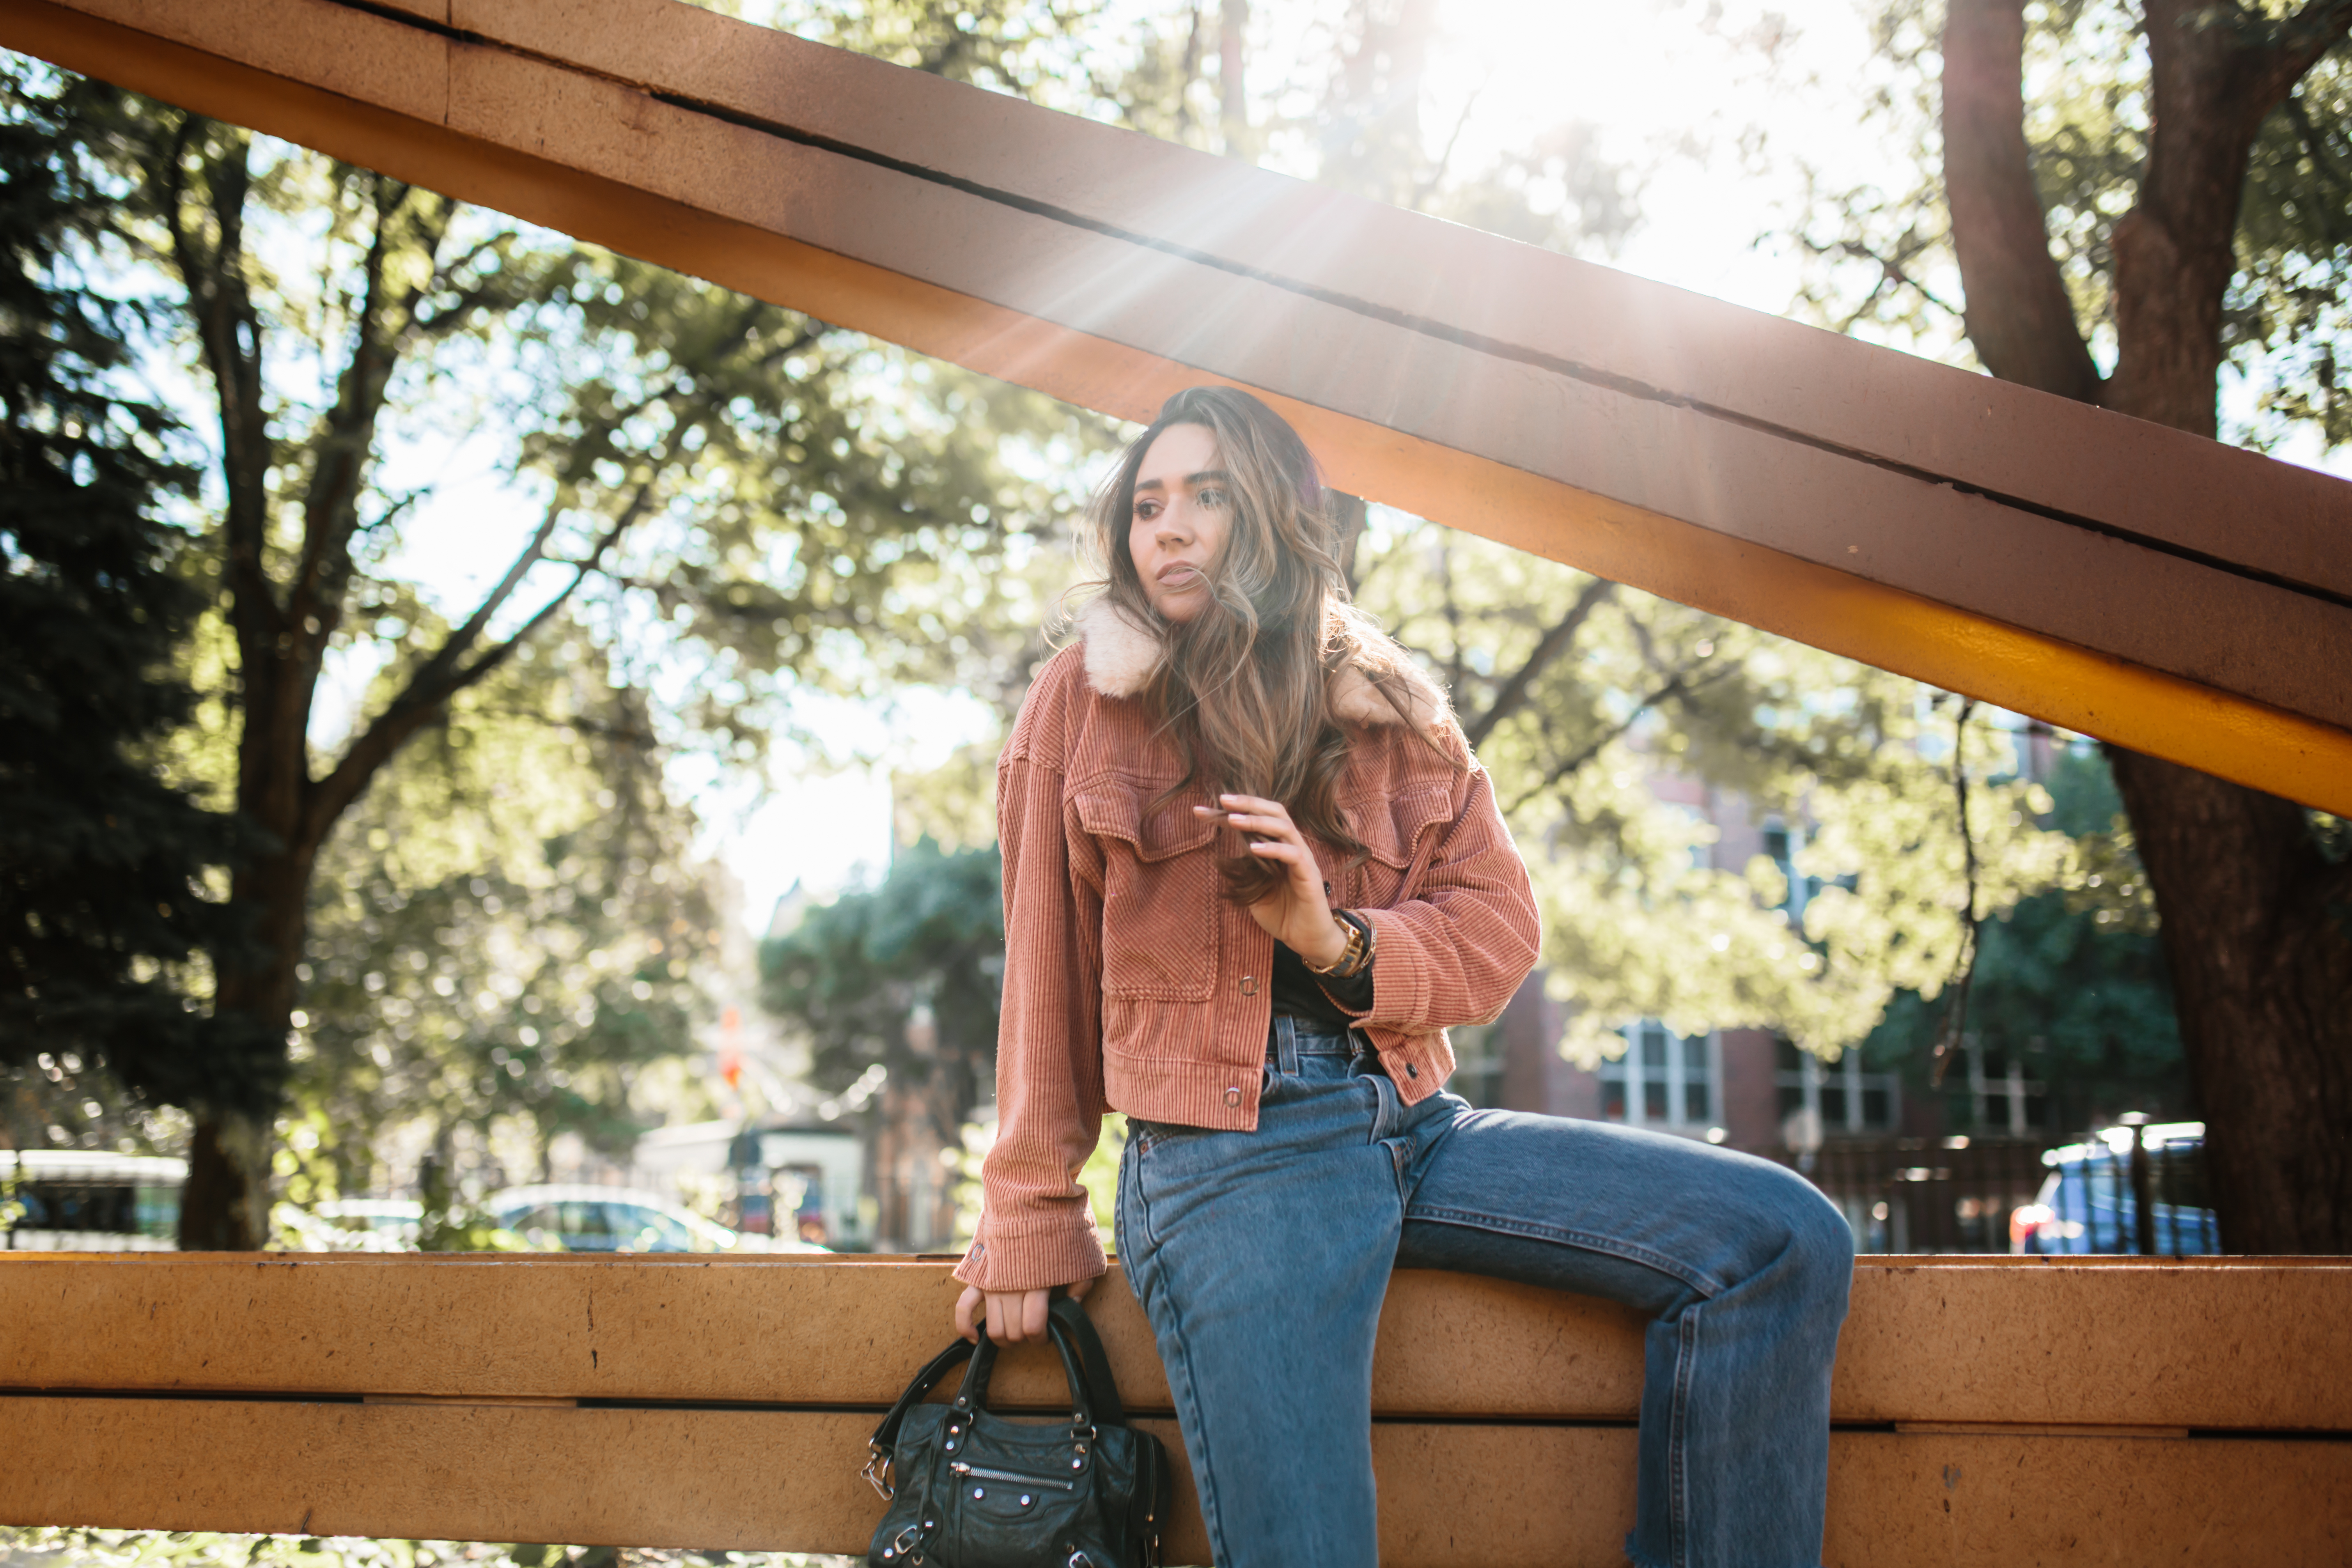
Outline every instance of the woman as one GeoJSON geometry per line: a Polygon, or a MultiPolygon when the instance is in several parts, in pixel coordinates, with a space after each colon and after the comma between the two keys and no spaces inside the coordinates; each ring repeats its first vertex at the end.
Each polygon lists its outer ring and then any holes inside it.
{"type": "Polygon", "coordinates": [[[1080,1293],[1106,1267],[1076,1175],[1110,1107],[1131,1118],[1117,1211],[1120,1259],[1155,1328],[1218,1564],[1362,1567],[1378,1560],[1369,1406],[1376,1318],[1393,1267],[1457,1268],[1616,1299],[1650,1311],[1636,1522],[1625,1550],[1640,1564],[1790,1568],[1819,1563],[1827,1458],[1828,1376],[1851,1274],[1851,1236],[1837,1212],[1802,1180],[1767,1162],[1610,1124],[1477,1110],[1441,1089],[1454,1064],[1444,1030],[1495,1018],[1536,963],[1538,926],[1528,878],[1480,769],[1440,693],[1349,604],[1315,464],[1295,430],[1250,395],[1212,386],[1179,393],[1127,453],[1089,513],[1108,581],[1029,693],[998,769],[1008,950],[999,1053],[1000,1136],[984,1167],[985,1213],[959,1275],[958,1331],[1040,1339],[1053,1292],[1080,1293]]]}

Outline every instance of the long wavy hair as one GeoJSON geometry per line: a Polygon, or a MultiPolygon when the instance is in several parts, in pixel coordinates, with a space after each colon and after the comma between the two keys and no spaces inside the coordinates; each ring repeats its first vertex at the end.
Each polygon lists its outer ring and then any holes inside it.
{"type": "MultiPolygon", "coordinates": [[[[1170,398],[1093,497],[1087,514],[1087,543],[1103,573],[1097,586],[1133,624],[1159,633],[1162,658],[1139,699],[1154,705],[1185,763],[1183,776],[1159,798],[1162,804],[1192,785],[1281,800],[1304,832],[1360,862],[1368,851],[1350,829],[1335,798],[1349,744],[1328,699],[1331,676],[1350,666],[1411,725],[1415,714],[1402,650],[1353,605],[1339,561],[1335,511],[1312,456],[1294,427],[1259,399],[1233,388],[1212,385],[1187,389],[1170,398]],[[1149,448],[1163,431],[1179,424],[1204,426],[1215,439],[1231,500],[1227,540],[1206,574],[1212,602],[1189,624],[1167,624],[1152,609],[1129,544],[1138,472],[1149,448]]],[[[1237,904],[1255,903],[1275,890],[1286,873],[1277,865],[1242,854],[1220,861],[1224,895],[1237,904]]]]}

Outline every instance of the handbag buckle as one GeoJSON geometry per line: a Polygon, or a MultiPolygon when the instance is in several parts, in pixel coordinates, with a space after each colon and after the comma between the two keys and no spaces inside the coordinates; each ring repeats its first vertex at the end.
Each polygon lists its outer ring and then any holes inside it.
{"type": "Polygon", "coordinates": [[[868,1460],[860,1474],[886,1502],[895,1500],[896,1492],[892,1479],[893,1455],[878,1445],[870,1444],[868,1460]]]}

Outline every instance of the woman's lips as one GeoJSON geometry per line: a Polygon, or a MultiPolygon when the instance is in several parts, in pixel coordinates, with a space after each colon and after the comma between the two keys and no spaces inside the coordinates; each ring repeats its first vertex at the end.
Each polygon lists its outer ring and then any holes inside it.
{"type": "Polygon", "coordinates": [[[1201,576],[1198,568],[1191,563],[1179,562],[1164,566],[1157,573],[1157,579],[1161,586],[1174,590],[1187,589],[1198,584],[1201,576]]]}

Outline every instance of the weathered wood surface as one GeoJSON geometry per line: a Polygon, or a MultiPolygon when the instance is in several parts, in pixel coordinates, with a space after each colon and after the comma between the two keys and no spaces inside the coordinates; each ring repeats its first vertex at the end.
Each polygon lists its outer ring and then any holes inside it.
{"type": "MultiPolygon", "coordinates": [[[[849,1413],[613,1410],[37,1397],[5,1400],[10,1463],[0,1468],[0,1520],[135,1528],[863,1552],[882,1506],[856,1473],[872,1416],[849,1413]]],[[[1843,1432],[1833,1435],[1825,1562],[1835,1568],[2198,1563],[2202,1568],[2340,1568],[2352,1546],[2352,1444],[2095,1436],[1843,1432]]],[[[1381,1423],[1375,1427],[1383,1561],[1393,1568],[1463,1568],[1503,1563],[1612,1565],[1632,1522],[1635,1433],[1625,1427],[1381,1423]]],[[[1171,1563],[1203,1563],[1210,1556],[1187,1476],[1167,1543],[1171,1563]]],[[[1148,1424],[1184,1464],[1172,1421],[1148,1424]]]]}
{"type": "MultiPolygon", "coordinates": [[[[945,1263],[843,1258],[173,1255],[0,1256],[0,1388],[582,1398],[877,1406],[894,1399],[912,1368],[943,1344],[956,1289],[945,1263]]],[[[1864,1259],[1842,1340],[1832,1413],[1842,1422],[1960,1422],[2352,1432],[2352,1263],[1864,1259]]],[[[1374,1405],[1381,1415],[1630,1421],[1638,1410],[1641,1321],[1606,1302],[1467,1276],[1401,1271],[1383,1314],[1374,1405]]],[[[1115,1273],[1088,1302],[1131,1405],[1160,1413],[1171,1404],[1141,1310],[1115,1273]]],[[[1059,1403],[1058,1363],[1043,1352],[1012,1352],[996,1384],[1002,1398],[1028,1406],[1059,1403]]]]}
{"type": "MultiPolygon", "coordinates": [[[[942,1341],[955,1289],[943,1262],[851,1259],[0,1255],[0,1421],[14,1458],[0,1469],[0,1521],[854,1552],[861,1549],[879,1506],[856,1473],[877,1411],[942,1341]]],[[[2332,1260],[1891,1259],[1860,1263],[1834,1389],[1830,1563],[2342,1563],[2352,1521],[2352,1265],[2332,1260]]],[[[1458,1276],[1405,1271],[1391,1288],[1375,1385],[1384,1560],[1393,1563],[1608,1563],[1630,1524],[1642,1334],[1633,1315],[1599,1301],[1458,1276]]],[[[1126,1394],[1178,1455],[1164,1378],[1139,1309],[1115,1273],[1089,1300],[1126,1394]]],[[[995,1388],[1001,1405],[1050,1409],[1062,1401],[1058,1363],[1035,1346],[1010,1352],[995,1388]]],[[[1172,1562],[1208,1555],[1189,1500],[1171,1536],[1172,1562]]]]}
{"type": "Polygon", "coordinates": [[[1344,487],[1696,605],[2336,810],[2352,810],[2352,486],[2253,456],[790,38],[665,0],[434,0],[362,8],[335,0],[5,0],[0,41],[1115,414],[1142,417],[1174,386],[1212,377],[1259,388],[1296,416],[1344,487]]]}

